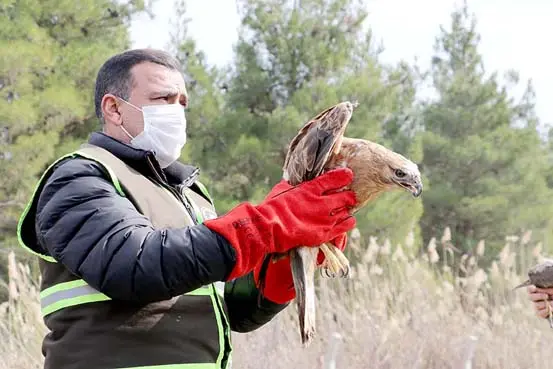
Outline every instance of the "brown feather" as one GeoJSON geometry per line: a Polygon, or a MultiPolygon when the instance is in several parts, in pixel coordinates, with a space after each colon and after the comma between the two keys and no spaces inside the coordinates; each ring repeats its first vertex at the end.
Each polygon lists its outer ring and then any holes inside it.
{"type": "Polygon", "coordinates": [[[331,154],[339,152],[343,135],[347,125],[350,119],[355,105],[348,102],[343,102],[327,109],[322,112],[305,124],[299,132],[290,143],[283,167],[284,173],[284,177],[291,185],[296,185],[304,181],[312,179],[320,175],[331,154]]]}

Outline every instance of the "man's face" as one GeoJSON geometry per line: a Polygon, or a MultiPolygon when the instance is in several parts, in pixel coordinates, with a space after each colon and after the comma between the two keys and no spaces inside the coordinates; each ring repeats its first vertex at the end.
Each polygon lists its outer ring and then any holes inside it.
{"type": "MultiPolygon", "coordinates": [[[[174,104],[180,104],[186,108],[188,101],[184,79],[179,71],[172,70],[160,65],[153,63],[147,62],[136,65],[130,70],[133,77],[133,82],[128,102],[139,108],[145,105],[174,104]]],[[[115,126],[107,128],[106,132],[113,131],[115,137],[125,142],[130,142],[130,138],[126,134],[121,135],[122,128],[117,126],[123,125],[130,135],[135,137],[144,130],[144,125],[142,112],[129,105],[112,95],[107,95],[103,98],[106,101],[104,115],[105,124],[115,126]]]]}

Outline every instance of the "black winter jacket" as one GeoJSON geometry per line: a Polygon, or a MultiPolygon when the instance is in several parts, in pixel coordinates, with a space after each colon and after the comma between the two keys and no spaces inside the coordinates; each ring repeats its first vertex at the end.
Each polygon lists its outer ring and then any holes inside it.
{"type": "MultiPolygon", "coordinates": [[[[235,262],[234,249],[224,238],[201,224],[185,228],[155,230],[147,218],[140,214],[128,200],[117,195],[107,173],[93,161],[79,158],[65,160],[58,164],[42,191],[37,205],[36,222],[36,232],[39,244],[54,258],[93,287],[113,299],[141,303],[164,300],[216,281],[223,281],[230,274],[235,262]]],[[[287,306],[274,303],[260,296],[251,274],[226,283],[225,296],[231,327],[234,331],[245,332],[255,330],[270,320],[287,306]]],[[[98,132],[92,134],[89,142],[107,150],[147,177],[161,179],[171,186],[191,185],[199,169],[176,162],[162,171],[152,153],[133,148],[98,132]]]]}

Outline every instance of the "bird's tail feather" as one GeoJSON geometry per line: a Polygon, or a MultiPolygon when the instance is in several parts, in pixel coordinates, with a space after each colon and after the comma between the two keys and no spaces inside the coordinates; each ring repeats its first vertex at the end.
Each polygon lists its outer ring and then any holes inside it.
{"type": "Polygon", "coordinates": [[[318,248],[300,247],[290,252],[291,260],[291,267],[296,293],[296,299],[298,311],[301,338],[302,344],[308,346],[315,334],[315,320],[316,316],[315,307],[315,291],[314,280],[316,260],[318,252],[318,248]]]}

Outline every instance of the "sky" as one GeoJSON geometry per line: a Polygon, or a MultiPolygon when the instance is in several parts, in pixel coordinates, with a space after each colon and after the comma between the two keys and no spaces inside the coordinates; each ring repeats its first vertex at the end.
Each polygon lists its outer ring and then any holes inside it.
{"type": "MultiPolygon", "coordinates": [[[[527,80],[531,79],[536,95],[536,111],[541,123],[553,126],[553,104],[547,103],[553,99],[553,53],[548,48],[553,30],[553,0],[467,0],[469,10],[477,16],[477,31],[481,37],[480,50],[486,71],[496,71],[502,73],[510,69],[516,70],[520,76],[519,88],[512,93],[520,97],[527,80]]],[[[449,28],[450,14],[460,0],[367,0],[369,14],[368,22],[376,39],[386,48],[380,57],[382,61],[394,63],[402,59],[412,62],[416,56],[419,66],[427,67],[433,52],[434,41],[441,24],[449,28]]],[[[187,0],[187,12],[191,20],[189,24],[189,35],[196,40],[198,47],[204,51],[210,64],[223,65],[232,59],[233,45],[236,40],[239,21],[234,0],[187,0]]],[[[148,47],[165,48],[169,40],[174,0],[155,0],[153,10],[155,14],[154,20],[144,16],[137,18],[131,25],[131,36],[133,47],[148,47]]]]}

